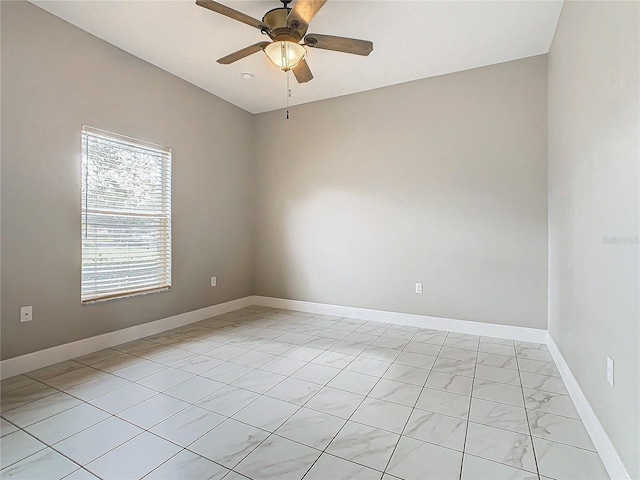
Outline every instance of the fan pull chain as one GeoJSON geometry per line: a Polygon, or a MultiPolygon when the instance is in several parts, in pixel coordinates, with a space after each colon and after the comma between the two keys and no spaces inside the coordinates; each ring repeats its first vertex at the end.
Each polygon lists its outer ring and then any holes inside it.
{"type": "Polygon", "coordinates": [[[291,95],[290,80],[290,71],[289,69],[286,73],[287,83],[286,105],[286,117],[287,121],[290,118],[289,105],[291,95]]]}

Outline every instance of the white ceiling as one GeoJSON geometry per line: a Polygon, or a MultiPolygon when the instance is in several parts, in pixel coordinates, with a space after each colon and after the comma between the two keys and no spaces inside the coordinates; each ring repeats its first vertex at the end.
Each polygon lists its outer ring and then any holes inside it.
{"type": "MultiPolygon", "coordinates": [[[[472,1],[330,0],[313,20],[309,32],[373,40],[375,50],[367,57],[309,48],[307,59],[315,79],[299,86],[292,75],[292,105],[334,97],[424,78],[546,53],[550,48],[562,5],[562,0],[534,1],[472,1]]],[[[246,46],[268,39],[256,29],[197,6],[194,0],[154,1],[118,0],[114,1],[92,0],[79,1],[31,0],[34,4],[106,41],[196,85],[252,113],[257,113],[283,108],[286,100],[286,74],[280,71],[260,52],[230,65],[216,64],[217,59],[246,46]],[[254,78],[248,81],[241,78],[243,72],[253,72],[254,78]]],[[[244,1],[238,0],[219,0],[224,4],[260,19],[265,12],[282,4],[275,0],[244,1]]]]}

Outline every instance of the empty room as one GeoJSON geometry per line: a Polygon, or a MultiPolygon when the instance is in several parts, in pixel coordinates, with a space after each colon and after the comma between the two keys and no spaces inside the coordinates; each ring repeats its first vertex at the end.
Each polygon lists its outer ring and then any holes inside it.
{"type": "Polygon", "coordinates": [[[0,479],[450,480],[640,480],[640,1],[178,0],[0,0],[0,315],[0,479]]]}

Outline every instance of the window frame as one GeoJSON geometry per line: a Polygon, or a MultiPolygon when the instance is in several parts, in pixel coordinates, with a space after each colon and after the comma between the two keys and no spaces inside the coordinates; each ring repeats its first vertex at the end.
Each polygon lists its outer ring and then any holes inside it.
{"type": "MultiPolygon", "coordinates": [[[[81,135],[81,283],[80,293],[82,306],[122,298],[126,298],[171,290],[172,286],[172,153],[171,148],[120,134],[100,129],[82,124],[81,135]],[[158,214],[150,214],[125,210],[93,209],[93,214],[109,215],[120,219],[149,217],[160,219],[159,223],[164,225],[157,228],[156,233],[161,233],[161,243],[165,243],[164,254],[158,254],[157,258],[161,260],[163,275],[157,275],[158,285],[135,287],[127,287],[127,283],[121,282],[118,291],[106,294],[100,294],[100,289],[96,288],[85,290],[85,242],[90,227],[99,223],[89,223],[88,219],[92,208],[87,208],[89,196],[88,187],[89,166],[89,137],[97,138],[123,150],[133,151],[135,149],[148,151],[161,156],[161,173],[158,183],[148,183],[161,190],[159,205],[162,211],[158,214]]],[[[131,230],[125,230],[124,239],[131,230]]],[[[132,198],[132,196],[123,195],[123,198],[132,198]]],[[[123,267],[128,264],[123,262],[123,267]]]]}

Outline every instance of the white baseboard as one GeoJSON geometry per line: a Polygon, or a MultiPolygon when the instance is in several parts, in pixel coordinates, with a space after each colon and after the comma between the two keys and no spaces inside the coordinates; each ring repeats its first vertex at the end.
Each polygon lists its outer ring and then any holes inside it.
{"type": "Polygon", "coordinates": [[[321,314],[361,319],[387,323],[502,338],[540,343],[546,343],[547,330],[451,319],[436,317],[326,304],[258,296],[249,296],[240,299],[165,318],[120,330],[84,339],[1,361],[0,366],[0,379],[4,379],[100,350],[199,321],[252,305],[256,305],[321,314]]]}
{"type": "Polygon", "coordinates": [[[631,478],[615,448],[583,392],[565,360],[550,334],[548,334],[547,345],[570,395],[583,422],[609,475],[612,480],[630,480],[631,478]]]}
{"type": "Polygon", "coordinates": [[[154,321],[88,338],[5,360],[0,362],[0,378],[4,379],[73,358],[158,333],[206,319],[248,306],[253,305],[253,297],[249,296],[243,298],[168,317],[154,321]]]}
{"type": "Polygon", "coordinates": [[[325,304],[260,296],[254,296],[254,305],[301,311],[311,313],[353,318],[370,321],[374,321],[393,324],[449,331],[453,332],[486,336],[539,343],[546,343],[548,330],[531,328],[452,319],[421,315],[325,304]]]}
{"type": "Polygon", "coordinates": [[[104,334],[88,338],[5,360],[0,362],[0,378],[4,379],[116,345],[159,333],[246,307],[254,305],[336,316],[401,325],[532,342],[539,343],[546,343],[582,420],[611,478],[615,480],[630,480],[631,478],[616,450],[601,424],[552,338],[545,329],[541,329],[485,323],[361,308],[259,296],[249,296],[243,298],[104,334]]]}

